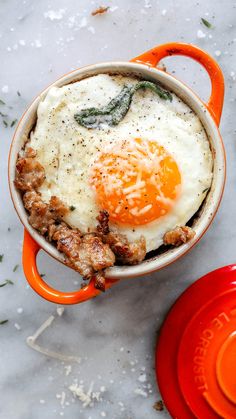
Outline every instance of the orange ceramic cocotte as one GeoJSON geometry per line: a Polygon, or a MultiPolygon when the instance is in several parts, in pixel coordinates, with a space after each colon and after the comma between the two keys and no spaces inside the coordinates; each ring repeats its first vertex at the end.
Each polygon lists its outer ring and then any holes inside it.
{"type": "Polygon", "coordinates": [[[176,43],[160,45],[134,58],[129,62],[112,62],[96,64],[79,69],[65,75],[42,92],[33,102],[22,117],[16,129],[9,155],[9,185],[14,206],[25,228],[23,251],[23,266],[26,278],[33,289],[42,297],[57,304],[74,304],[82,302],[96,296],[100,293],[94,286],[93,278],[88,285],[78,291],[64,292],[51,288],[39,275],[36,262],[37,253],[42,249],[64,264],[63,254],[59,253],[55,247],[30,226],[19,191],[14,187],[15,167],[18,153],[26,140],[35,123],[38,104],[52,86],[61,86],[101,73],[112,73],[129,74],[160,83],[166,88],[180,97],[195,113],[200,119],[208,135],[214,157],[213,180],[212,185],[201,211],[194,222],[195,237],[189,242],[177,248],[169,250],[160,255],[148,257],[142,263],[132,266],[115,266],[106,270],[106,288],[110,287],[120,279],[140,276],[158,270],[180,258],[195,245],[206,231],[213,219],[220,203],[224,187],[225,177],[225,155],[222,140],[218,129],[224,98],[224,82],[221,70],[213,58],[197,47],[189,44],[176,43]],[[189,87],[171,75],[157,68],[159,61],[164,58],[173,55],[181,55],[192,58],[201,64],[209,75],[211,82],[211,94],[208,103],[204,103],[189,87]]]}

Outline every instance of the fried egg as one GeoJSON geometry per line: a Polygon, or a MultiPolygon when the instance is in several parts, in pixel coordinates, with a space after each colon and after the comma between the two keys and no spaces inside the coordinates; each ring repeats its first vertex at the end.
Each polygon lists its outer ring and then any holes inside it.
{"type": "Polygon", "coordinates": [[[212,179],[213,160],[207,135],[198,117],[180,98],[172,93],[172,101],[165,100],[149,89],[138,90],[133,97],[129,110],[123,119],[116,125],[102,124],[91,130],[77,123],[73,115],[86,108],[106,106],[121,90],[123,86],[138,83],[136,78],[117,75],[100,74],[62,87],[52,87],[38,106],[36,126],[30,137],[28,145],[37,151],[37,160],[44,166],[46,178],[39,190],[44,201],[48,202],[53,194],[61,199],[70,209],[64,220],[72,227],[77,227],[84,233],[95,231],[98,223],[96,219],[101,209],[109,211],[110,229],[126,235],[130,243],[143,235],[146,240],[147,252],[156,249],[163,244],[163,237],[166,232],[178,226],[184,226],[200,207],[211,185],[212,179]]]}

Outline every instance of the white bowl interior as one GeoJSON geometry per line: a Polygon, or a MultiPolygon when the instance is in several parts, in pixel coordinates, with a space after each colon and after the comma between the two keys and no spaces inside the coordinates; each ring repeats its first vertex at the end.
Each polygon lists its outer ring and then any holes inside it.
{"type": "Polygon", "coordinates": [[[23,205],[21,194],[14,186],[15,168],[18,153],[23,146],[36,122],[38,103],[45,95],[50,87],[55,86],[62,86],[99,73],[110,73],[129,74],[141,77],[155,82],[160,82],[163,86],[172,91],[182,99],[199,117],[205,129],[209,139],[213,153],[214,159],[214,169],[212,186],[203,205],[199,215],[194,219],[194,229],[196,233],[195,237],[189,242],[177,248],[170,249],[161,254],[148,258],[138,265],[132,266],[115,266],[106,270],[106,276],[113,278],[121,278],[142,275],[162,268],[177,259],[188,251],[200,238],[204,233],[210,224],[216,212],[221,199],[224,186],[225,174],[225,163],[224,150],[220,135],[217,127],[205,105],[201,101],[189,88],[169,74],[154,68],[141,64],[125,62],[109,62],[86,67],[74,71],[64,76],[51,85],[40,94],[33,102],[23,116],[18,125],[13,139],[9,159],[9,184],[13,202],[16,210],[22,222],[36,242],[53,257],[63,262],[64,258],[62,253],[58,252],[55,246],[47,242],[37,231],[32,228],[28,222],[27,213],[23,205]]]}

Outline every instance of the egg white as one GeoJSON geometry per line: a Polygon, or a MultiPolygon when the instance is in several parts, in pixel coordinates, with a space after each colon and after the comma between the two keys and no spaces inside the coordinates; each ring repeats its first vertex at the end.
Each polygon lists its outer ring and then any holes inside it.
{"type": "Polygon", "coordinates": [[[147,252],[156,249],[163,243],[163,235],[168,231],[176,227],[185,225],[199,208],[211,184],[213,161],[208,139],[205,131],[198,117],[181,99],[174,94],[172,102],[161,99],[150,90],[140,90],[135,93],[129,110],[124,119],[116,126],[112,127],[103,125],[100,129],[88,129],[81,126],[74,120],[74,114],[83,108],[103,106],[119,93],[125,83],[135,83],[138,79],[119,76],[110,76],[103,73],[60,88],[52,87],[38,106],[36,129],[31,134],[28,145],[37,151],[37,158],[45,169],[46,179],[40,189],[44,201],[48,202],[52,195],[59,197],[64,203],[75,208],[65,217],[65,221],[73,227],[77,227],[84,233],[95,230],[97,223],[96,218],[100,209],[96,203],[95,193],[89,182],[90,170],[99,153],[120,141],[137,137],[158,142],[172,155],[178,165],[182,177],[181,193],[171,211],[167,214],[148,224],[140,226],[122,226],[114,223],[110,223],[111,230],[120,232],[126,235],[129,240],[133,241],[142,235],[146,238],[147,252]]]}

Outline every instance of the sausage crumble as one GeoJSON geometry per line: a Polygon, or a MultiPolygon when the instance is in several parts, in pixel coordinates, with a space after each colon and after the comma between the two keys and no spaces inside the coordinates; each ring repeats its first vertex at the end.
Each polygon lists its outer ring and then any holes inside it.
{"type": "Polygon", "coordinates": [[[191,227],[185,226],[181,226],[183,227],[177,227],[174,229],[165,233],[163,240],[165,245],[171,245],[177,247],[181,245],[182,244],[186,243],[194,237],[196,233],[195,233],[191,227]]]}
{"type": "Polygon", "coordinates": [[[58,250],[65,255],[65,264],[80,273],[86,281],[95,277],[95,287],[105,292],[105,281],[104,270],[109,267],[113,266],[117,259],[123,263],[132,264],[137,263],[143,260],[146,254],[145,240],[141,237],[140,241],[130,244],[125,236],[111,233],[109,229],[109,215],[107,211],[99,211],[97,231],[93,233],[82,234],[79,229],[69,227],[64,221],[63,217],[68,213],[69,209],[58,197],[52,196],[48,203],[43,202],[41,193],[36,190],[43,184],[45,177],[44,167],[36,160],[36,152],[29,147],[25,152],[23,157],[19,157],[16,164],[15,185],[22,193],[24,205],[29,214],[28,220],[32,227],[34,228],[49,241],[54,242],[58,250]]]}
{"type": "MultiPolygon", "coordinates": [[[[24,151],[24,156],[19,156],[16,164],[15,185],[22,193],[24,206],[29,214],[28,220],[32,227],[35,229],[49,241],[54,243],[59,251],[63,253],[65,257],[65,264],[80,273],[85,280],[95,279],[95,287],[105,292],[105,278],[104,273],[105,269],[112,266],[117,262],[124,265],[134,265],[144,261],[146,254],[146,242],[143,236],[134,242],[130,243],[125,235],[111,231],[109,228],[109,213],[105,210],[100,211],[97,218],[98,224],[95,232],[84,234],[77,228],[71,228],[64,220],[64,216],[71,210],[57,197],[53,195],[48,203],[44,202],[38,189],[43,183],[45,179],[45,172],[43,166],[36,160],[36,153],[31,147],[24,151]]],[[[163,240],[165,245],[179,246],[187,242],[193,238],[195,233],[190,227],[182,226],[165,233],[163,240]]]]}

